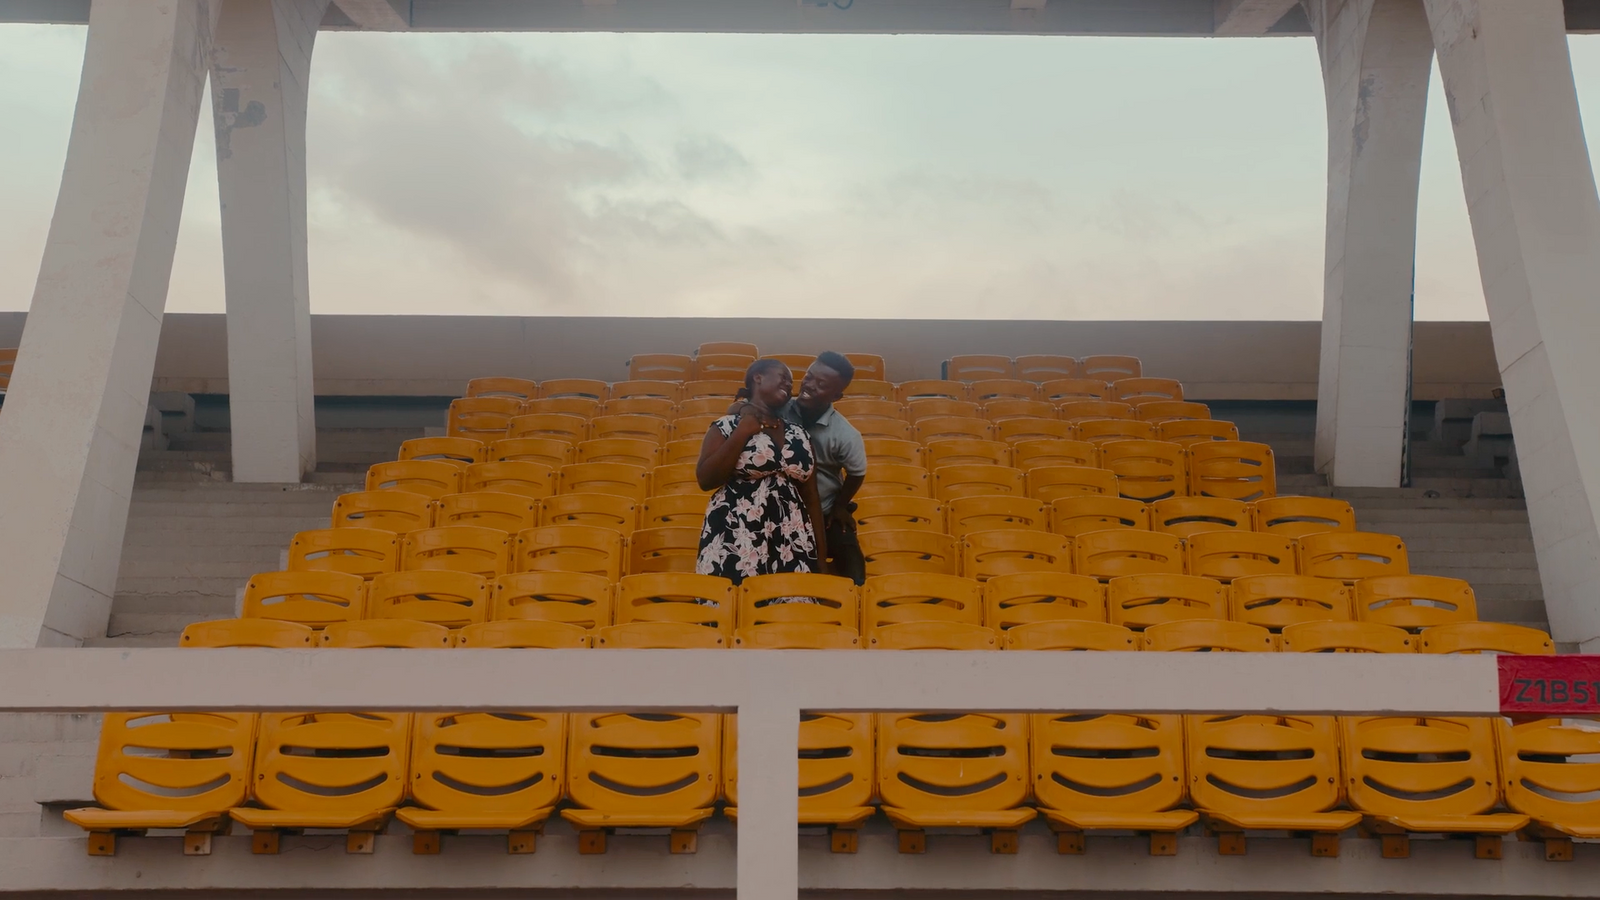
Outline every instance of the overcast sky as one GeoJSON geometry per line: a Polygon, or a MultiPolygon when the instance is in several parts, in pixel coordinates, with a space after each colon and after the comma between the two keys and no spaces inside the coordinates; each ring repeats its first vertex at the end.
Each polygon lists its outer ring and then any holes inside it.
{"type": "MultiPolygon", "coordinates": [[[[323,33],[317,38],[308,121],[312,310],[327,313],[631,314],[1106,319],[1312,319],[1320,317],[1326,137],[1317,55],[1312,39],[1141,39],[1024,37],[720,35],[500,35],[323,33]]],[[[0,25],[0,216],[0,310],[27,308],[63,162],[86,36],[82,27],[0,25]]],[[[1455,153],[1436,72],[1422,170],[1416,313],[1422,319],[1483,319],[1485,315],[1455,153]]],[[[222,266],[209,100],[200,119],[168,310],[222,311],[222,266]]],[[[1600,37],[1571,39],[1580,98],[1600,99],[1600,37]]]]}

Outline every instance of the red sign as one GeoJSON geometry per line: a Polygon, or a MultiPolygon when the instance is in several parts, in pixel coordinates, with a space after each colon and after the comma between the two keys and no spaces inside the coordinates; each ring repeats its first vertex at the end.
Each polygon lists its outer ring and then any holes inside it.
{"type": "Polygon", "coordinates": [[[1579,716],[1600,714],[1600,656],[1585,655],[1529,656],[1500,655],[1498,659],[1500,707],[1502,713],[1510,714],[1548,716],[1579,716]]]}

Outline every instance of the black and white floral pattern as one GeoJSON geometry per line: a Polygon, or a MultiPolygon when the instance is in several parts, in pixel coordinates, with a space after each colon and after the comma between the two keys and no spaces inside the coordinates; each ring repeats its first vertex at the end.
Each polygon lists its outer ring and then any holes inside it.
{"type": "MultiPolygon", "coordinates": [[[[696,571],[729,579],[738,584],[746,577],[764,574],[819,571],[815,536],[798,486],[813,475],[814,459],[807,431],[800,426],[786,422],[781,446],[768,434],[760,431],[749,439],[728,482],[711,495],[699,546],[696,571]]],[[[712,423],[725,437],[733,432],[737,418],[727,415],[712,423]]]]}

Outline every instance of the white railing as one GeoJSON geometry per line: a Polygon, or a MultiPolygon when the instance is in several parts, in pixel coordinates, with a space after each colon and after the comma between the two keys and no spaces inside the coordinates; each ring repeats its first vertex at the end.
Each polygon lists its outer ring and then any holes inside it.
{"type": "Polygon", "coordinates": [[[551,711],[662,710],[739,713],[739,812],[736,885],[740,900],[796,900],[798,879],[796,751],[800,711],[919,711],[1220,713],[1486,715],[1499,713],[1496,657],[1365,654],[660,650],[491,650],[43,649],[0,651],[0,712],[82,712],[144,710],[551,711]]]}

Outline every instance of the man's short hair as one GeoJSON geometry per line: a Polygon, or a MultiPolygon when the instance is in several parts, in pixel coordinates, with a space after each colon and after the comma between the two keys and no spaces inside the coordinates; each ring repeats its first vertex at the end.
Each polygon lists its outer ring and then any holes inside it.
{"type": "Polygon", "coordinates": [[[843,355],[833,351],[824,351],[817,356],[815,361],[833,370],[839,374],[847,387],[853,379],[855,369],[852,363],[843,355]]]}

